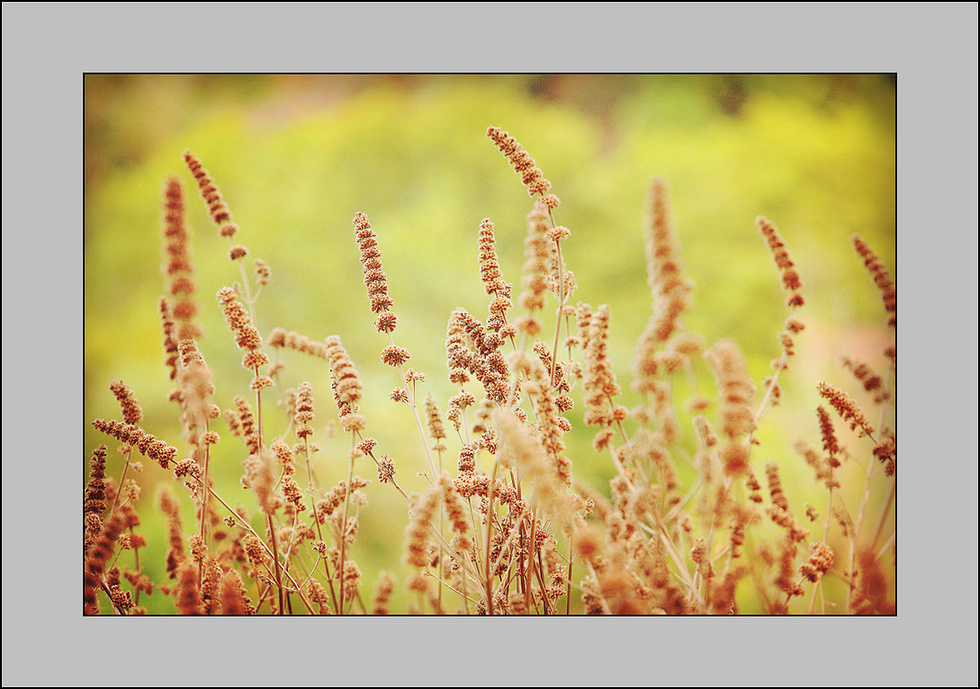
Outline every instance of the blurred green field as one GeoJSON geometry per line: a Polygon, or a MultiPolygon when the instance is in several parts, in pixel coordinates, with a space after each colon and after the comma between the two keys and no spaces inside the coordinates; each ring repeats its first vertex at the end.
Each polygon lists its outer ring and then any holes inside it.
{"type": "MultiPolygon", "coordinates": [[[[506,129],[530,152],[562,201],[555,219],[572,230],[562,252],[580,287],[572,300],[612,306],[611,352],[627,406],[638,401],[627,386],[634,346],[652,310],[643,254],[648,188],[653,175],[666,178],[686,273],[697,284],[686,326],[706,339],[732,338],[740,345],[758,382],[780,352],[777,337],[787,313],[776,269],[754,222],[762,214],[778,226],[804,280],[806,328],[782,385],[785,402],[763,422],[761,460],[779,460],[791,502],[813,501],[809,469],[787,449],[798,436],[819,445],[814,414],[819,379],[853,391],[857,386],[839,366],[840,356],[852,356],[880,368],[888,336],[880,296],[849,241],[855,232],[866,239],[894,274],[896,216],[895,79],[888,75],[378,75],[90,75],[85,76],[84,462],[99,443],[114,444],[90,427],[93,418],[120,418],[108,383],[123,379],[144,407],[145,429],[184,451],[163,358],[157,300],[162,295],[161,202],[164,177],[177,173],[184,185],[205,335],[199,345],[215,376],[215,402],[228,409],[250,380],[213,295],[239,278],[182,162],[183,150],[193,150],[214,178],[241,230],[236,239],[271,266],[273,281],[257,302],[257,327],[264,336],[276,325],[318,339],[340,334],[365,383],[367,431],[396,462],[405,489],[420,490],[425,462],[409,411],[387,400],[399,377],[378,358],[388,340],[373,329],[350,219],[358,210],[367,214],[378,235],[399,326],[394,339],[413,353],[410,365],[427,374],[423,395],[431,390],[443,408],[454,390],[447,378],[443,343],[449,314],[459,306],[484,319],[488,303],[477,270],[477,230],[484,217],[494,221],[503,276],[519,290],[529,197],[506,161],[484,136],[489,124],[506,129]]],[[[361,594],[369,599],[378,570],[389,569],[403,582],[402,536],[406,522],[404,501],[366,465],[357,470],[371,481],[354,555],[365,575],[361,594]]],[[[347,439],[325,437],[333,412],[326,364],[297,354],[285,357],[284,381],[313,383],[317,404],[318,473],[328,487],[346,474],[347,439]]],[[[157,583],[165,580],[163,559],[152,559],[152,544],[167,541],[154,499],[158,482],[174,483],[172,476],[146,461],[139,509],[151,548],[144,569],[157,583]]],[[[250,505],[251,495],[240,490],[241,444],[222,427],[213,465],[224,495],[250,505]]],[[[587,431],[569,448],[575,475],[608,494],[609,458],[593,453],[587,431]]],[[[172,604],[157,593],[142,603],[152,612],[170,612],[172,604]]],[[[269,413],[272,433],[282,432],[282,417],[269,413]]],[[[402,610],[408,595],[399,587],[393,608],[402,610]]],[[[108,471],[118,478],[122,459],[114,455],[108,471]]]]}

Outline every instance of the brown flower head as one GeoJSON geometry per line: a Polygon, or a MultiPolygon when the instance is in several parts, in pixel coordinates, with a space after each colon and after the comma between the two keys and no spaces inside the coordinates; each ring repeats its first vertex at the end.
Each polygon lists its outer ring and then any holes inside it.
{"type": "Polygon", "coordinates": [[[505,156],[515,170],[521,177],[522,182],[527,188],[530,196],[537,194],[545,194],[551,189],[551,183],[543,175],[542,171],[536,167],[534,159],[530,156],[516,140],[505,131],[492,126],[487,129],[486,135],[505,156]]]}
{"type": "Polygon", "coordinates": [[[356,412],[362,393],[362,384],[352,361],[343,346],[339,336],[330,336],[325,341],[328,361],[332,378],[332,388],[341,418],[347,414],[356,412]]]}
{"type": "Polygon", "coordinates": [[[712,366],[718,388],[719,403],[722,416],[722,432],[731,439],[750,433],[755,429],[754,413],[751,406],[755,389],[754,385],[749,377],[747,367],[740,351],[735,343],[724,341],[716,344],[706,354],[712,366]]]}
{"type": "Polygon", "coordinates": [[[554,246],[547,236],[549,225],[548,206],[540,199],[535,202],[533,210],[527,215],[528,227],[525,245],[522,285],[524,289],[519,298],[521,306],[531,311],[543,309],[545,302],[545,294],[549,288],[549,277],[552,271],[554,246]]]}
{"type": "Polygon", "coordinates": [[[802,287],[802,281],[798,273],[781,236],[776,227],[768,220],[762,216],[758,216],[756,221],[761,233],[766,240],[782,279],[784,289],[791,293],[787,303],[792,308],[803,304],[803,300],[799,292],[802,287]]]}
{"type": "Polygon", "coordinates": [[[897,296],[894,282],[887,268],[870,247],[865,240],[855,234],[852,238],[855,248],[863,260],[866,267],[872,276],[881,293],[885,309],[888,314],[888,326],[896,327],[897,305],[897,296]]]}
{"type": "Polygon", "coordinates": [[[110,384],[110,389],[120,404],[123,420],[127,424],[137,425],[143,419],[143,412],[131,389],[121,380],[117,382],[113,380],[110,384]]]}
{"type": "Polygon", "coordinates": [[[495,248],[494,224],[486,217],[481,224],[478,237],[479,264],[482,282],[488,295],[509,293],[509,286],[503,281],[495,248]]]}
{"type": "Polygon", "coordinates": [[[184,159],[189,169],[197,182],[201,196],[205,203],[213,222],[218,225],[221,236],[231,236],[237,228],[231,222],[231,215],[218,188],[213,182],[206,169],[204,169],[199,159],[188,150],[184,152],[184,159]],[[229,227],[235,229],[229,231],[229,227]]]}
{"type": "Polygon", "coordinates": [[[380,315],[375,325],[380,332],[391,332],[396,328],[397,319],[390,311],[393,302],[388,293],[387,278],[381,262],[381,254],[376,235],[366,215],[358,211],[353,218],[354,230],[359,248],[365,283],[370,304],[371,311],[380,315]]]}
{"type": "Polygon", "coordinates": [[[168,281],[168,291],[174,299],[173,316],[177,323],[177,339],[199,338],[203,332],[193,319],[199,308],[194,299],[196,287],[194,266],[190,256],[189,233],[184,221],[184,207],[180,182],[176,177],[169,177],[165,183],[164,198],[164,226],[163,233],[165,257],[163,271],[168,281]]]}
{"type": "Polygon", "coordinates": [[[819,393],[838,413],[844,420],[849,422],[852,430],[860,429],[863,435],[874,436],[874,430],[861,409],[855,401],[842,391],[825,382],[820,382],[817,387],[819,393]]]}
{"type": "Polygon", "coordinates": [[[621,393],[607,351],[607,343],[611,311],[608,305],[600,305],[590,319],[590,325],[585,347],[585,385],[586,395],[585,402],[587,406],[586,424],[608,426],[613,422],[612,411],[609,406],[613,398],[621,393]]]}

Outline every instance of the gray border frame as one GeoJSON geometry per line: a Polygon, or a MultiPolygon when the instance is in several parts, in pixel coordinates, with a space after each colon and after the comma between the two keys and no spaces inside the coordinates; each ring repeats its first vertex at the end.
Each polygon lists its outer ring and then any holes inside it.
{"type": "Polygon", "coordinates": [[[584,3],[562,4],[486,3],[249,3],[222,5],[134,3],[3,3],[3,407],[3,686],[140,686],[205,682],[236,685],[347,684],[451,686],[527,682],[549,686],[696,684],[772,686],[869,684],[976,686],[977,462],[969,448],[976,431],[977,127],[977,3],[584,3]],[[413,619],[329,621],[314,629],[312,619],[284,629],[265,619],[260,627],[294,649],[290,668],[251,660],[272,650],[238,619],[203,624],[159,616],[143,621],[80,618],[77,593],[77,426],[81,410],[82,254],[81,76],[91,71],[564,72],[896,72],[898,76],[898,254],[901,436],[899,616],[881,619],[591,619],[514,621],[413,619]],[[505,680],[493,657],[510,645],[527,661],[505,680]],[[935,360],[956,364],[944,371],[935,360]]]}

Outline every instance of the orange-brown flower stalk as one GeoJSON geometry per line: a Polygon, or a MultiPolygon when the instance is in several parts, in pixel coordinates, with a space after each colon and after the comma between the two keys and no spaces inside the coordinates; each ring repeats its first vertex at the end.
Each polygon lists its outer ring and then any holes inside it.
{"type": "Polygon", "coordinates": [[[197,434],[206,432],[208,419],[218,418],[220,411],[211,401],[214,390],[211,371],[193,340],[181,340],[178,344],[180,356],[179,382],[181,386],[185,415],[185,428],[192,442],[197,442],[197,434]]]}
{"type": "Polygon", "coordinates": [[[786,529],[788,538],[794,542],[803,541],[808,535],[808,531],[798,526],[790,510],[788,501],[783,490],[777,463],[770,462],[766,464],[765,471],[770,494],[771,504],[767,511],[773,522],[786,529]]]}
{"type": "Polygon", "coordinates": [[[818,384],[817,389],[820,395],[825,398],[844,420],[848,421],[852,430],[860,428],[861,434],[873,437],[876,433],[857,403],[845,393],[832,385],[822,381],[818,384]]]}
{"type": "Polygon", "coordinates": [[[650,387],[650,379],[657,371],[657,366],[653,359],[654,352],[658,351],[680,327],[680,317],[689,305],[689,294],[694,286],[683,275],[676,235],[670,213],[666,181],[656,177],[651,183],[650,194],[650,222],[647,236],[646,251],[648,282],[652,291],[654,311],[638,344],[634,367],[637,377],[635,387],[642,392],[650,387]]]}
{"type": "Polygon", "coordinates": [[[187,562],[178,568],[176,599],[176,607],[179,614],[186,615],[201,615],[201,605],[200,592],[198,586],[198,566],[191,562],[187,562]]]}
{"type": "Polygon", "coordinates": [[[256,393],[256,428],[258,444],[260,448],[264,445],[263,436],[263,420],[261,404],[261,390],[276,383],[267,375],[260,375],[260,367],[269,363],[268,356],[261,350],[262,338],[253,324],[252,319],[239,301],[237,293],[230,287],[223,287],[216,295],[230,330],[236,337],[236,345],[245,352],[242,361],[242,366],[254,374],[250,386],[256,393]]]}
{"type": "Polygon", "coordinates": [[[889,315],[887,324],[891,327],[896,327],[897,305],[897,298],[895,284],[885,265],[862,237],[855,234],[851,237],[855,248],[863,260],[866,267],[871,274],[876,285],[880,290],[886,311],[889,315]]]}
{"type": "Polygon", "coordinates": [[[326,339],[327,356],[332,378],[332,389],[341,422],[347,430],[362,430],[366,424],[362,416],[357,413],[363,387],[357,372],[352,361],[344,348],[339,336],[331,336],[326,339]]]}
{"type": "Polygon", "coordinates": [[[503,281],[495,248],[494,224],[488,218],[483,220],[480,228],[478,244],[480,273],[487,294],[494,297],[489,308],[490,313],[487,323],[487,330],[500,333],[507,324],[506,312],[512,304],[510,299],[512,284],[503,281]]]}
{"type": "MultiPolygon", "coordinates": [[[[163,334],[162,344],[165,356],[165,364],[168,368],[170,380],[175,380],[177,373],[178,349],[176,333],[176,325],[173,319],[172,310],[168,301],[164,297],[160,297],[158,304],[158,308],[161,318],[163,334]]],[[[176,391],[170,395],[179,395],[179,391],[176,391]]]]}
{"type": "Polygon", "coordinates": [[[169,446],[165,442],[158,440],[152,435],[136,426],[112,420],[98,419],[91,423],[97,430],[113,437],[122,442],[134,446],[143,455],[158,462],[164,469],[169,468],[169,462],[174,461],[178,453],[177,448],[169,446]]]}
{"type": "Polygon", "coordinates": [[[301,352],[317,358],[326,359],[327,353],[325,345],[321,342],[312,340],[308,337],[294,331],[287,331],[281,327],[275,327],[270,332],[266,340],[267,345],[274,348],[286,348],[301,352]]]}
{"type": "Polygon", "coordinates": [[[769,487],[770,497],[772,504],[783,510],[789,510],[789,505],[782,488],[782,484],[779,475],[778,466],[774,463],[768,463],[765,468],[769,487]]]}
{"type": "MultiPolygon", "coordinates": [[[[126,424],[137,425],[143,418],[143,412],[134,394],[123,381],[111,381],[110,388],[120,405],[123,420],[126,424]]],[[[119,481],[120,489],[124,484],[130,466],[131,454],[131,446],[124,449],[126,456],[126,462],[119,481]]],[[[114,511],[118,505],[122,490],[116,492],[110,512],[114,511]]]]}
{"type": "Polygon", "coordinates": [[[196,287],[194,266],[190,256],[189,233],[184,220],[184,207],[182,190],[179,180],[175,177],[169,177],[165,183],[164,198],[164,227],[163,231],[165,260],[163,270],[168,282],[167,291],[174,300],[172,315],[177,325],[176,339],[199,338],[203,332],[194,320],[199,307],[194,299],[196,287]]]}
{"type": "Polygon", "coordinates": [[[891,395],[885,386],[883,379],[866,364],[852,359],[848,357],[844,357],[842,361],[843,367],[851,370],[854,375],[862,384],[865,390],[874,395],[874,399],[875,403],[881,404],[889,399],[891,395]]]}
{"type": "MultiPolygon", "coordinates": [[[[203,541],[207,538],[206,529],[209,516],[209,504],[211,480],[210,475],[210,445],[218,441],[217,433],[209,431],[209,420],[217,418],[220,414],[220,408],[210,400],[214,390],[211,372],[193,339],[179,341],[180,365],[178,379],[180,384],[184,431],[188,441],[195,445],[193,464],[195,470],[203,466],[200,478],[203,489],[200,494],[201,510],[199,537],[203,541]]],[[[180,475],[181,471],[175,471],[176,475],[180,475]]]]}
{"type": "Polygon", "coordinates": [[[787,300],[787,305],[792,308],[796,308],[804,304],[804,300],[800,292],[802,281],[793,261],[790,256],[783,239],[775,226],[763,216],[758,216],[756,222],[763,236],[766,240],[772,253],[774,261],[780,272],[784,289],[791,293],[787,300]]]}
{"type": "MultiPolygon", "coordinates": [[[[666,182],[660,178],[653,178],[649,194],[649,219],[646,236],[647,277],[653,300],[653,309],[647,324],[637,343],[632,368],[634,375],[632,388],[643,395],[644,405],[637,410],[637,418],[643,423],[658,422],[660,441],[664,446],[671,446],[678,437],[678,422],[671,394],[671,375],[686,367],[690,356],[703,352],[703,342],[699,336],[683,331],[682,316],[689,306],[693,283],[684,276],[678,243],[671,216],[666,182]]],[[[705,399],[699,396],[692,403],[704,409],[705,399]]]]}
{"type": "Polygon", "coordinates": [[[257,284],[260,288],[268,285],[271,281],[271,269],[266,262],[260,259],[255,259],[253,263],[255,269],[257,284]]]}
{"type": "Polygon", "coordinates": [[[201,613],[207,615],[213,615],[218,613],[220,609],[219,591],[223,574],[222,568],[214,557],[207,557],[203,563],[203,573],[200,592],[201,604],[201,613]]]}
{"type": "Polygon", "coordinates": [[[358,211],[354,217],[353,223],[360,254],[365,283],[372,313],[379,314],[375,325],[379,332],[392,333],[397,326],[397,316],[390,310],[393,302],[388,293],[387,280],[381,260],[381,254],[376,235],[366,215],[358,211]]]}
{"type": "Polygon", "coordinates": [[[159,490],[159,502],[161,510],[167,518],[169,542],[169,549],[166,562],[166,570],[171,579],[176,578],[176,572],[179,566],[186,558],[184,550],[183,531],[179,511],[179,507],[168,486],[162,485],[159,490]]]}
{"type": "Polygon", "coordinates": [[[230,330],[236,337],[236,345],[245,352],[242,362],[243,367],[253,372],[256,377],[252,387],[258,389],[272,384],[271,380],[266,384],[259,384],[260,377],[258,373],[258,367],[269,363],[268,357],[260,348],[262,344],[262,339],[258,331],[253,324],[251,317],[240,302],[234,289],[230,287],[223,287],[217,294],[217,298],[221,307],[230,330]]]}
{"type": "Polygon", "coordinates": [[[542,171],[536,167],[534,159],[530,156],[516,140],[505,131],[492,126],[487,129],[486,136],[492,140],[495,145],[507,158],[514,169],[521,177],[521,181],[527,188],[530,196],[537,194],[546,194],[551,187],[551,183],[543,175],[542,171]]]}
{"type": "Polygon", "coordinates": [[[533,491],[527,499],[539,509],[538,516],[545,516],[562,525],[569,525],[575,519],[575,510],[571,499],[566,490],[567,483],[554,464],[549,465],[544,449],[527,427],[517,421],[513,414],[506,410],[497,410],[494,415],[495,422],[500,434],[498,458],[502,466],[516,468],[521,476],[533,482],[533,491]]]}
{"type": "Polygon", "coordinates": [[[344,480],[339,481],[331,490],[326,493],[325,497],[317,502],[316,508],[318,517],[322,523],[326,517],[332,516],[339,506],[343,504],[348,494],[356,495],[358,490],[368,485],[368,482],[360,476],[353,476],[348,491],[348,482],[344,480]]]}
{"type": "Polygon", "coordinates": [[[434,396],[430,393],[427,397],[425,403],[425,408],[427,419],[427,424],[430,436],[435,442],[433,449],[437,451],[442,451],[446,449],[442,441],[446,436],[444,425],[434,396]]]}
{"type": "MultiPolygon", "coordinates": [[[[236,435],[240,435],[244,440],[249,451],[249,455],[258,453],[260,445],[258,433],[252,408],[244,397],[240,396],[235,396],[234,400],[236,407],[231,416],[237,424],[237,430],[236,435]]],[[[229,424],[233,429],[233,433],[235,427],[229,424]]]]}
{"type": "Polygon", "coordinates": [[[281,506],[281,500],[275,491],[276,478],[273,472],[272,454],[269,450],[261,449],[257,454],[253,454],[244,462],[246,479],[249,487],[254,491],[257,497],[260,510],[265,514],[270,515],[281,506]]]}
{"type": "Polygon", "coordinates": [[[566,447],[563,439],[565,432],[571,428],[570,423],[561,415],[555,399],[555,393],[551,385],[551,376],[543,366],[533,366],[532,377],[526,384],[528,396],[532,397],[536,416],[536,428],[539,440],[554,470],[565,485],[572,485],[571,461],[565,454],[566,447]]]}
{"type": "Polygon", "coordinates": [[[828,462],[831,467],[835,467],[840,466],[840,461],[836,458],[840,452],[840,448],[829,412],[822,406],[818,406],[817,413],[823,445],[823,449],[828,452],[828,462]]]}
{"type": "Polygon", "coordinates": [[[815,582],[829,571],[834,561],[834,554],[831,548],[823,542],[814,542],[811,546],[811,555],[807,563],[800,567],[800,572],[805,578],[811,582],[815,582]]]}
{"type": "Polygon", "coordinates": [[[314,432],[311,424],[315,417],[314,412],[312,386],[309,382],[303,381],[299,386],[297,392],[297,397],[294,420],[297,425],[295,432],[298,439],[310,438],[314,432]]]}
{"type": "Polygon", "coordinates": [[[467,326],[469,315],[462,309],[457,309],[450,317],[447,326],[446,349],[450,382],[459,385],[466,383],[470,378],[469,372],[474,366],[477,356],[469,347],[467,341],[467,326]]]}
{"type": "Polygon", "coordinates": [[[607,343],[611,311],[608,305],[602,304],[591,316],[588,337],[585,348],[585,388],[586,392],[585,403],[587,408],[584,420],[586,424],[607,427],[618,421],[613,400],[621,391],[607,353],[607,343]]]}
{"type": "MultiPolygon", "coordinates": [[[[756,221],[763,236],[767,241],[775,263],[780,273],[784,289],[790,293],[786,303],[793,311],[805,303],[801,293],[802,281],[786,247],[785,243],[775,226],[766,218],[759,216],[756,221]]],[[[804,323],[795,317],[786,320],[786,329],[779,334],[779,341],[782,348],[782,354],[779,359],[773,361],[774,375],[766,378],[763,383],[767,388],[759,414],[761,414],[767,404],[775,405],[779,402],[781,391],[777,383],[780,373],[787,368],[787,360],[795,354],[795,335],[804,329],[804,323]]]]}
{"type": "Polygon", "coordinates": [[[890,436],[885,436],[876,444],[873,453],[874,457],[880,461],[884,466],[886,476],[893,476],[895,471],[896,448],[895,439],[890,436]]]}
{"type": "Polygon", "coordinates": [[[330,604],[330,596],[324,586],[314,579],[310,579],[308,586],[308,590],[311,600],[317,604],[320,615],[328,615],[333,614],[330,604]]]}
{"type": "Polygon", "coordinates": [[[487,330],[479,320],[470,314],[465,309],[459,308],[452,313],[447,330],[447,355],[451,382],[460,384],[469,379],[469,372],[482,383],[487,396],[496,404],[504,404],[510,391],[507,382],[509,369],[503,356],[499,351],[503,341],[497,332],[487,330]]]}
{"type": "Polygon", "coordinates": [[[394,591],[395,581],[394,577],[388,572],[381,571],[375,586],[372,614],[377,615],[385,615],[389,614],[389,606],[390,598],[394,591]]]}
{"type": "Polygon", "coordinates": [[[440,484],[436,483],[429,487],[410,508],[410,521],[406,529],[405,559],[406,563],[419,568],[427,568],[432,562],[430,535],[434,518],[444,491],[440,484]]]}
{"type": "Polygon", "coordinates": [[[230,567],[222,576],[219,593],[222,615],[250,615],[255,614],[255,609],[249,600],[246,588],[238,572],[230,567]]]}
{"type": "Polygon", "coordinates": [[[524,289],[519,298],[520,305],[530,312],[517,321],[518,327],[530,337],[538,335],[542,329],[541,323],[533,313],[545,307],[545,294],[549,289],[549,277],[552,272],[554,246],[547,235],[549,227],[549,209],[542,199],[537,199],[533,209],[527,216],[528,226],[525,246],[522,285],[524,289]]]}
{"type": "Polygon", "coordinates": [[[481,277],[487,295],[502,294],[509,291],[509,284],[503,281],[495,246],[494,226],[489,218],[485,218],[481,224],[478,236],[478,260],[481,277]]]}
{"type": "MultiPolygon", "coordinates": [[[[404,387],[394,393],[393,399],[406,402],[410,406],[431,472],[435,474],[435,468],[425,436],[422,422],[415,399],[415,381],[423,379],[421,375],[405,371],[401,368],[411,357],[410,351],[395,344],[392,334],[397,325],[397,317],[391,310],[393,302],[388,293],[387,280],[381,260],[381,254],[375,233],[365,213],[357,212],[354,217],[353,222],[356,238],[358,243],[367,294],[372,312],[379,314],[375,324],[377,331],[387,334],[389,343],[382,351],[381,358],[384,363],[398,369],[404,387]]],[[[350,414],[350,419],[357,421],[359,417],[350,414]]]]}
{"type": "Polygon", "coordinates": [[[751,407],[755,388],[749,377],[745,362],[738,347],[733,342],[721,341],[705,353],[711,364],[717,384],[720,410],[722,419],[721,431],[727,438],[727,443],[720,451],[726,473],[729,477],[746,473],[748,469],[749,449],[737,439],[753,432],[756,427],[754,412],[751,407]]]}
{"type": "Polygon", "coordinates": [[[127,519],[121,511],[116,511],[110,517],[106,524],[101,536],[92,546],[87,553],[84,569],[83,584],[83,614],[99,614],[99,607],[97,593],[97,589],[103,586],[103,575],[114,550],[117,539],[125,527],[127,519]]]}
{"type": "Polygon", "coordinates": [[[891,602],[889,594],[891,587],[875,553],[870,550],[862,550],[857,558],[857,586],[854,596],[853,613],[858,614],[872,614],[895,615],[895,604],[891,602]]]}
{"type": "Polygon", "coordinates": [[[343,601],[346,603],[355,599],[358,595],[358,591],[361,581],[361,573],[359,568],[354,560],[346,559],[343,562],[343,569],[341,577],[341,581],[343,601]]]}
{"type": "Polygon", "coordinates": [[[219,226],[219,236],[231,237],[237,232],[238,228],[232,221],[231,214],[220,192],[207,172],[203,167],[199,159],[188,150],[183,155],[185,162],[197,182],[201,196],[205,203],[212,221],[219,226]]]}
{"type": "Polygon", "coordinates": [[[120,405],[124,423],[134,425],[138,425],[143,418],[143,412],[131,389],[122,381],[111,381],[110,388],[120,405]]]}
{"type": "Polygon", "coordinates": [[[93,453],[90,463],[91,470],[89,480],[86,486],[84,505],[84,512],[98,515],[105,510],[106,488],[106,468],[107,450],[105,445],[100,445],[93,453]]]}
{"type": "Polygon", "coordinates": [[[469,551],[473,545],[470,526],[464,503],[448,475],[444,474],[439,477],[437,484],[440,488],[447,515],[450,521],[451,529],[455,533],[454,544],[460,552],[465,553],[469,551]]]}

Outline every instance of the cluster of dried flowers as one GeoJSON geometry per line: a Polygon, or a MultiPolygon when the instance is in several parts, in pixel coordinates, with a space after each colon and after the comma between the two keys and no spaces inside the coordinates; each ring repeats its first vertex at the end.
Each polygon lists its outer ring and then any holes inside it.
{"type": "MultiPolygon", "coordinates": [[[[392,338],[397,324],[376,230],[361,211],[352,220],[369,306],[383,337],[380,360],[398,370],[398,384],[389,397],[412,411],[425,464],[404,446],[379,455],[361,407],[366,388],[339,334],[317,339],[277,326],[263,340],[254,317],[257,296],[272,280],[268,264],[255,260],[254,292],[243,266],[240,283],[220,289],[216,297],[251,378],[250,399],[237,394],[223,411],[216,402],[211,372],[200,351],[195,279],[179,179],[168,178],[164,193],[165,296],[160,301],[165,362],[177,387],[169,397],[180,405],[186,453],[147,432],[136,396],[123,382],[110,384],[123,420],[97,419],[93,427],[119,442],[126,464],[117,482],[107,470],[107,447],[94,450],[84,495],[83,611],[98,614],[102,599],[118,614],[145,613],[144,598],[160,590],[182,614],[390,614],[398,580],[388,571],[377,573],[372,600],[365,600],[357,539],[370,482],[354,469],[372,461],[379,481],[405,499],[403,555],[408,612],[499,614],[732,614],[749,604],[756,613],[810,612],[834,595],[843,598],[837,612],[893,613],[893,581],[884,562],[891,539],[896,447],[893,426],[871,423],[858,402],[837,386],[821,381],[816,391],[865,446],[846,448],[826,407],[816,409],[822,453],[800,442],[797,450],[826,492],[827,509],[795,505],[782,480],[789,458],[766,461],[756,436],[761,419],[782,394],[778,384],[801,334],[802,279],[777,228],[762,216],[756,222],[777,266],[789,309],[772,375],[755,383],[738,345],[727,340],[709,346],[683,323],[693,285],[684,274],[664,180],[651,182],[646,264],[654,309],[636,348],[632,384],[641,404],[627,408],[609,353],[614,324],[610,306],[570,301],[578,286],[561,253],[572,232],[554,220],[560,201],[528,152],[507,132],[491,126],[485,134],[508,160],[535,201],[529,214],[518,316],[498,259],[494,223],[486,217],[475,235],[480,276],[489,300],[485,322],[461,306],[449,316],[444,346],[449,380],[457,389],[443,413],[431,392],[418,404],[424,373],[405,367],[411,355],[392,338]],[[166,582],[151,582],[141,568],[150,551],[138,528],[139,483],[126,475],[142,471],[133,449],[179,479],[195,509],[195,529],[184,530],[179,500],[168,486],[158,497],[167,522],[166,582]],[[350,440],[346,477],[328,488],[318,480],[313,384],[303,380],[288,389],[288,357],[299,354],[326,362],[338,424],[350,440]],[[220,418],[241,445],[241,487],[251,492],[254,514],[228,500],[210,474],[211,448],[222,441],[211,425],[220,418]],[[577,481],[567,442],[578,397],[583,425],[595,427],[592,446],[614,469],[607,491],[577,481]],[[842,498],[843,472],[859,453],[865,458],[867,487],[857,511],[842,498]],[[276,437],[264,423],[263,404],[277,390],[287,423],[276,437]],[[872,536],[866,494],[882,482],[891,489],[872,536]],[[394,457],[424,478],[425,489],[410,494],[399,485],[394,457]],[[694,430],[691,448],[682,420],[687,416],[694,430]]],[[[238,232],[224,198],[199,160],[188,151],[183,156],[220,236],[232,239],[238,232]]],[[[891,327],[895,322],[895,288],[884,265],[859,236],[853,242],[883,296],[891,327]]],[[[894,370],[882,376],[865,363],[847,359],[844,365],[885,410],[894,370]]],[[[233,243],[229,256],[241,266],[247,249],[233,243]]]]}

